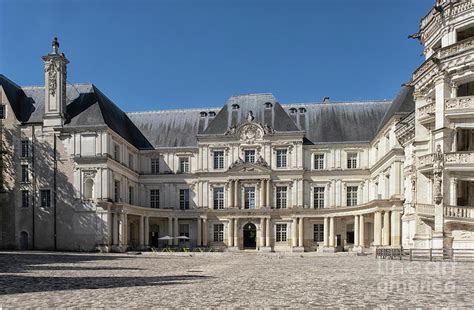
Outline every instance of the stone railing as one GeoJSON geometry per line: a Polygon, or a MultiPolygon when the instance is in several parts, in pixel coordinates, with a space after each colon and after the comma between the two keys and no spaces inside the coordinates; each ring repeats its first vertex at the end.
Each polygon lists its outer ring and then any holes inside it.
{"type": "Polygon", "coordinates": [[[464,97],[460,97],[447,99],[445,101],[445,110],[466,109],[474,108],[474,96],[468,96],[464,97]]]}
{"type": "Polygon", "coordinates": [[[445,206],[444,209],[444,213],[445,217],[457,218],[464,219],[473,219],[474,221],[474,207],[466,206],[445,206]]]}
{"type": "Polygon", "coordinates": [[[419,117],[420,119],[429,117],[434,116],[435,112],[435,103],[434,101],[430,101],[429,103],[419,108],[418,107],[419,117]]]}
{"type": "Polygon", "coordinates": [[[445,58],[470,49],[474,48],[474,38],[469,38],[464,40],[463,40],[456,43],[440,49],[438,53],[438,57],[441,58],[445,58]]]}
{"type": "Polygon", "coordinates": [[[430,216],[434,216],[435,214],[435,207],[434,205],[426,204],[416,204],[416,211],[418,215],[430,216]]]}
{"type": "Polygon", "coordinates": [[[426,166],[428,165],[432,165],[434,162],[434,154],[428,154],[426,155],[425,155],[418,157],[418,167],[426,166]]]}
{"type": "Polygon", "coordinates": [[[445,156],[444,161],[445,159],[445,164],[474,164],[474,152],[468,152],[462,152],[446,153],[445,156]]]}

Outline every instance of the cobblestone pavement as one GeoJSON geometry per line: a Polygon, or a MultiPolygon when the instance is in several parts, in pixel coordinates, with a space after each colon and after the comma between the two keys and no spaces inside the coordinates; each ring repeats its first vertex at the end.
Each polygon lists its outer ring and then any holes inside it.
{"type": "Polygon", "coordinates": [[[0,308],[19,307],[191,307],[241,306],[278,307],[284,306],[303,307],[403,307],[473,307],[474,263],[439,263],[377,260],[372,256],[351,256],[347,254],[334,254],[318,255],[310,253],[300,254],[215,253],[177,254],[160,254],[146,253],[142,255],[122,254],[88,254],[25,252],[0,252],[0,308]]]}

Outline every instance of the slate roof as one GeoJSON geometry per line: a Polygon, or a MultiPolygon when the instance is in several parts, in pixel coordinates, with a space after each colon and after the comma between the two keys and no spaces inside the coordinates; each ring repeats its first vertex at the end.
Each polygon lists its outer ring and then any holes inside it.
{"type": "MultiPolygon", "coordinates": [[[[114,131],[131,144],[140,149],[152,149],[153,147],[137,127],[133,123],[123,111],[119,108],[98,89],[92,84],[75,84],[66,86],[66,112],[67,118],[65,128],[90,127],[94,127],[107,126],[114,131]]],[[[20,87],[2,75],[0,75],[0,83],[3,87],[17,119],[24,123],[42,123],[44,114],[45,94],[44,87],[40,86],[20,87]]]]}
{"type": "Polygon", "coordinates": [[[209,123],[213,118],[209,116],[209,112],[217,113],[219,109],[213,108],[201,109],[168,110],[145,112],[136,112],[128,113],[129,117],[155,147],[192,147],[197,146],[197,140],[196,135],[203,133],[209,123]],[[201,113],[206,113],[207,115],[201,117],[201,113]]]}
{"type": "Polygon", "coordinates": [[[414,86],[408,86],[404,85],[397,96],[393,101],[390,107],[387,111],[379,125],[377,131],[382,129],[385,125],[393,116],[398,115],[403,116],[409,114],[415,110],[415,101],[413,96],[414,90],[414,86]]]}
{"type": "Polygon", "coordinates": [[[391,105],[390,101],[368,101],[364,102],[352,102],[312,103],[288,104],[282,105],[300,129],[305,131],[306,144],[311,144],[353,142],[369,142],[376,134],[379,123],[391,105]],[[296,109],[293,113],[291,109],[296,109]]]}

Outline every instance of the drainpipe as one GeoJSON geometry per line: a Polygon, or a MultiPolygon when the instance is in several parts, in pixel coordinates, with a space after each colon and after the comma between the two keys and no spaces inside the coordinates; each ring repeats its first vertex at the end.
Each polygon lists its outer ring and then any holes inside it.
{"type": "Polygon", "coordinates": [[[35,125],[32,125],[32,141],[31,145],[32,159],[33,184],[32,197],[32,248],[34,251],[35,247],[35,212],[36,192],[36,181],[35,160],[35,125]]]}
{"type": "Polygon", "coordinates": [[[54,133],[54,141],[53,145],[54,147],[53,160],[54,164],[53,181],[53,193],[54,213],[54,250],[57,250],[57,185],[56,181],[57,171],[57,143],[56,139],[57,139],[56,133],[54,133]]]}

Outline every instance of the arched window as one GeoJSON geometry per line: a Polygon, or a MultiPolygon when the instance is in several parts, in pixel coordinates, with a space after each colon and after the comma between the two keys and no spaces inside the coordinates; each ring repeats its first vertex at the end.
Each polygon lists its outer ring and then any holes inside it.
{"type": "Polygon", "coordinates": [[[93,197],[93,191],[94,181],[91,179],[89,178],[84,181],[84,199],[89,200],[91,200],[93,197]]]}

